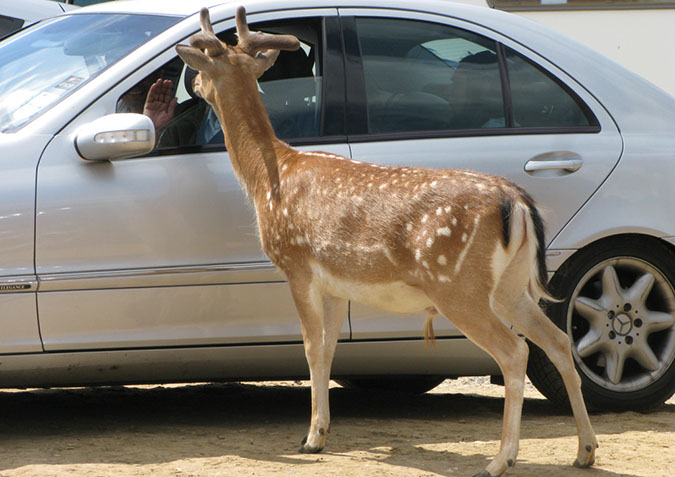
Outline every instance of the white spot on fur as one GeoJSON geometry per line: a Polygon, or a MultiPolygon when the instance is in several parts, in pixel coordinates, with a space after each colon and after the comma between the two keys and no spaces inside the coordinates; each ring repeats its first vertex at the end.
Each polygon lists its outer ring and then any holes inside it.
{"type": "Polygon", "coordinates": [[[439,255],[439,256],[437,259],[437,263],[440,265],[447,265],[447,260],[445,256],[443,255],[439,255]]]}
{"type": "Polygon", "coordinates": [[[384,183],[385,184],[381,184],[378,188],[381,190],[382,190],[387,187],[388,184],[384,183]]]}
{"type": "Polygon", "coordinates": [[[430,268],[428,262],[425,260],[424,260],[421,262],[423,267],[427,269],[429,269],[430,268]]]}
{"type": "Polygon", "coordinates": [[[382,246],[382,250],[387,259],[394,264],[397,264],[397,262],[388,247],[384,246],[382,246]]]}
{"type": "Polygon", "coordinates": [[[406,226],[406,230],[408,231],[412,231],[413,227],[412,223],[408,223],[406,226]]]}
{"type": "Polygon", "coordinates": [[[436,215],[440,216],[441,215],[443,210],[442,207],[439,207],[436,211],[436,215]]]}
{"type": "Polygon", "coordinates": [[[452,208],[451,206],[446,206],[444,209],[444,210],[446,213],[450,213],[450,212],[452,208]]]}
{"type": "Polygon", "coordinates": [[[422,223],[426,223],[428,219],[428,215],[426,214],[422,217],[421,221],[422,223]]]}
{"type": "Polygon", "coordinates": [[[415,257],[417,261],[420,261],[421,257],[421,250],[419,249],[417,249],[415,253],[415,257]]]}
{"type": "Polygon", "coordinates": [[[454,273],[457,274],[461,268],[463,262],[466,257],[474,239],[479,227],[480,216],[476,216],[474,220],[474,227],[472,232],[464,248],[461,252],[459,256],[456,265],[455,263],[454,273]]]}
{"type": "Polygon", "coordinates": [[[436,181],[432,181],[430,184],[431,187],[437,187],[435,186],[439,183],[436,181]]]}
{"type": "Polygon", "coordinates": [[[283,215],[287,217],[288,215],[288,210],[289,209],[285,208],[283,210],[283,215]]]}
{"type": "Polygon", "coordinates": [[[451,234],[451,229],[448,227],[444,227],[437,229],[437,235],[442,236],[450,236],[451,234]]]}
{"type": "Polygon", "coordinates": [[[426,245],[427,247],[431,247],[433,243],[433,239],[431,237],[427,239],[426,245]]]}
{"type": "Polygon", "coordinates": [[[441,282],[449,283],[451,280],[448,276],[440,274],[438,276],[438,281],[441,282]]]}

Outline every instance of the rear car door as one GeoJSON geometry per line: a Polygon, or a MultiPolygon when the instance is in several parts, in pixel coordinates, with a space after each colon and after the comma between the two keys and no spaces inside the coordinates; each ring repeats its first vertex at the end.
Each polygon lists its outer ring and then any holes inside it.
{"type": "MultiPolygon", "coordinates": [[[[71,122],[49,145],[39,166],[37,200],[36,263],[41,285],[38,299],[41,333],[46,351],[284,342],[300,342],[300,324],[285,281],[261,253],[253,212],[234,176],[218,124],[213,122],[209,107],[191,93],[191,76],[170,44],[167,49],[132,73],[71,122]],[[170,80],[178,102],[174,117],[158,129],[157,149],[147,156],[118,162],[88,162],[79,158],[72,142],[78,127],[104,115],[119,112],[141,112],[148,89],[157,79],[170,80]]],[[[343,100],[335,104],[330,93],[342,90],[342,56],[334,53],[339,44],[336,9],[249,15],[250,27],[271,32],[289,32],[298,36],[304,48],[279,60],[276,69],[260,81],[261,92],[279,136],[296,145],[349,155],[341,123],[326,118],[342,116],[343,100]]],[[[226,40],[234,25],[233,19],[214,24],[215,31],[226,40]]],[[[347,323],[342,336],[349,336],[347,323]]]]}
{"type": "MultiPolygon", "coordinates": [[[[413,12],[378,10],[340,9],[344,30],[348,69],[349,139],[354,159],[379,163],[476,170],[506,177],[525,188],[542,207],[548,226],[547,239],[549,243],[599,186],[616,164],[622,151],[622,140],[615,124],[603,107],[580,85],[564,72],[522,45],[493,31],[457,19],[413,12]]],[[[424,316],[392,319],[393,327],[382,328],[380,320],[384,313],[359,305],[352,305],[350,316],[354,339],[410,337],[422,334],[424,316]]],[[[438,334],[455,337],[459,332],[445,320],[437,320],[438,334]]]]}

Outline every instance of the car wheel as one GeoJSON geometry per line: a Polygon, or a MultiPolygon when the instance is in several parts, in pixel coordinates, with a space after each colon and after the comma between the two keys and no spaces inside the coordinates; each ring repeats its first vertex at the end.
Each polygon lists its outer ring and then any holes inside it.
{"type": "MultiPolygon", "coordinates": [[[[565,298],[563,302],[550,304],[547,310],[549,317],[571,337],[574,360],[582,381],[582,392],[590,408],[610,410],[645,410],[665,402],[675,391],[675,252],[665,244],[655,239],[627,236],[613,240],[604,241],[581,251],[559,270],[550,282],[550,289],[555,296],[565,298]]],[[[548,398],[554,402],[569,407],[566,391],[559,374],[542,350],[531,344],[528,374],[533,384],[548,398]]]]}
{"type": "Polygon", "coordinates": [[[379,391],[396,392],[408,394],[422,394],[434,388],[444,381],[445,377],[433,376],[390,377],[347,378],[334,379],[338,384],[347,389],[362,391],[379,391]]]}

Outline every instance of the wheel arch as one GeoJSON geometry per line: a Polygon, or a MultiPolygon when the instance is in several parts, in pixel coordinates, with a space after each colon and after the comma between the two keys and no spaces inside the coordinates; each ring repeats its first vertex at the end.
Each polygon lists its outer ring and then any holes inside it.
{"type": "Polygon", "coordinates": [[[549,274],[549,282],[559,275],[577,259],[580,254],[586,253],[590,249],[597,248],[602,248],[610,246],[617,242],[637,240],[643,241],[646,243],[659,243],[665,245],[671,252],[675,253],[675,237],[665,237],[646,232],[624,232],[615,234],[603,236],[587,243],[570,254],[566,256],[564,260],[549,274]]]}

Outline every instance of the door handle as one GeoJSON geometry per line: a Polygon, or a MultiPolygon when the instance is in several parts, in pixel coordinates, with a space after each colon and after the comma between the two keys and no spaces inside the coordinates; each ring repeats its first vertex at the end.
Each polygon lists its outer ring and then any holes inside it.
{"type": "Polygon", "coordinates": [[[535,156],[526,162],[524,168],[525,172],[531,173],[539,171],[545,171],[558,170],[562,172],[572,173],[577,171],[582,167],[583,163],[581,156],[575,153],[567,151],[556,151],[535,156]]]}

